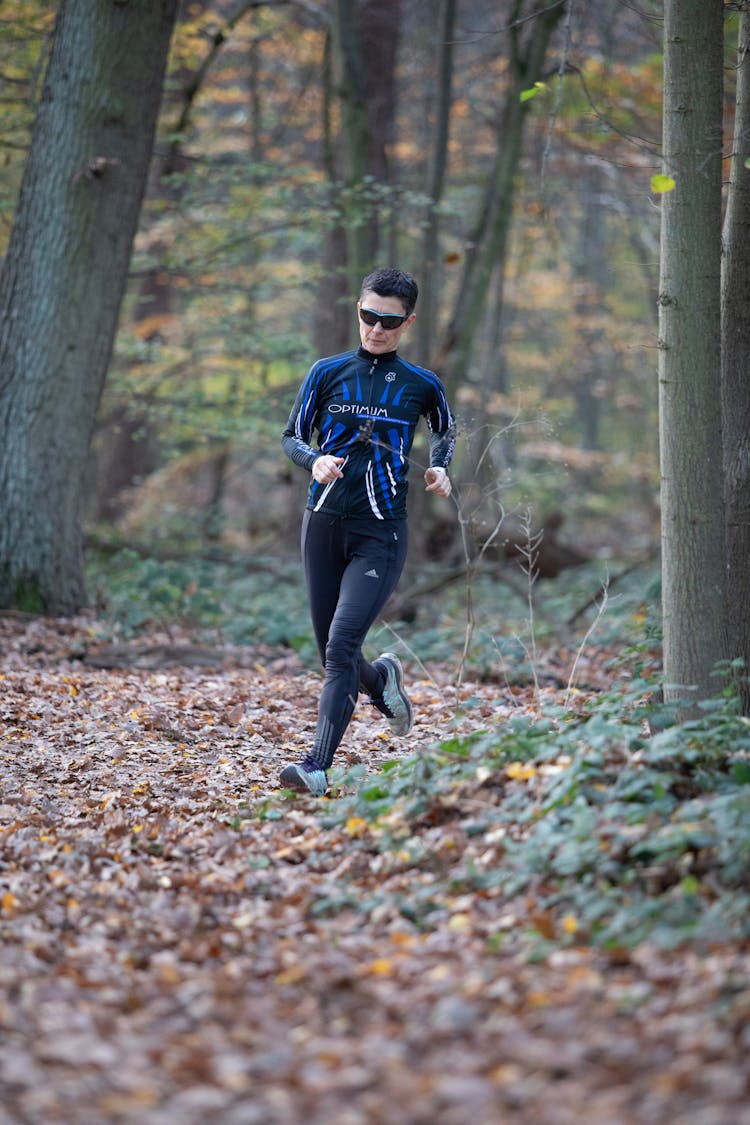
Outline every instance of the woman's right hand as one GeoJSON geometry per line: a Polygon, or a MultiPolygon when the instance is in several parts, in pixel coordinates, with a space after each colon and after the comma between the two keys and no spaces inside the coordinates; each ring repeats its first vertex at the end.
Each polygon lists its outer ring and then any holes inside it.
{"type": "Polygon", "coordinates": [[[313,464],[311,472],[313,477],[318,483],[325,484],[330,483],[336,479],[344,477],[340,467],[344,463],[344,458],[331,455],[322,455],[317,458],[313,464]]]}

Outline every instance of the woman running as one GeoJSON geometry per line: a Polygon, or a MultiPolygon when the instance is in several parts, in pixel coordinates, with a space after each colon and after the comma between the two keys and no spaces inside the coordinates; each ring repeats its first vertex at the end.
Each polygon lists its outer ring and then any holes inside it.
{"type": "Polygon", "coordinates": [[[312,475],[302,527],[302,554],[314,633],[325,673],[313,746],[300,762],[286,765],[279,776],[284,786],[322,796],[328,788],[327,772],[349,723],[360,691],[365,692],[399,737],[408,734],[414,718],[398,656],[385,652],[370,663],[361,653],[365,637],[398,583],[406,558],[408,541],[406,501],[409,454],[420,417],[425,417],[430,433],[430,466],[424,474],[426,491],[448,498],[452,487],[447,471],[455,446],[455,424],[442,382],[434,373],[403,359],[396,351],[402,335],[414,321],[418,286],[411,275],[397,269],[380,269],[364,278],[357,304],[360,348],[316,361],[300,388],[282,439],[283,449],[293,462],[312,475]]]}

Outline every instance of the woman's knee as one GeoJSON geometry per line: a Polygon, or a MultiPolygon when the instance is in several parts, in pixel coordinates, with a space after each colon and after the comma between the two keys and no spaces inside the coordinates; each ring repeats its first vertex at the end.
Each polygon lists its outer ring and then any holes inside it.
{"type": "Polygon", "coordinates": [[[358,676],[361,656],[361,642],[355,638],[350,638],[345,635],[338,635],[329,639],[325,651],[325,658],[324,665],[327,672],[334,670],[356,666],[358,676]]]}

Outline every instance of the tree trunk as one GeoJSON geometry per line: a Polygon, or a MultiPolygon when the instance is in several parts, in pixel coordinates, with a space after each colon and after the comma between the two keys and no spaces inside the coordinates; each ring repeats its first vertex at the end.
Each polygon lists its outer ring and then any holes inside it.
{"type": "Polygon", "coordinates": [[[711,673],[727,654],[720,388],[721,358],[720,290],[723,22],[723,0],[669,0],[665,3],[663,145],[664,171],[675,179],[676,187],[663,196],[659,309],[659,391],[661,463],[663,629],[665,698],[689,704],[716,694],[721,685],[711,673]]]}
{"type": "MultiPolygon", "coordinates": [[[[750,154],[750,9],[746,8],[740,13],[735,123],[729,192],[725,219],[722,282],[722,382],[723,438],[727,545],[728,619],[731,656],[744,658],[746,677],[750,672],[750,320],[748,313],[750,306],[750,170],[747,165],[750,154]]],[[[742,691],[743,712],[750,715],[750,685],[746,679],[742,691]]]]}
{"type": "Polygon", "coordinates": [[[416,327],[421,357],[428,357],[435,334],[437,296],[439,285],[439,224],[438,207],[442,199],[446,176],[452,92],[454,35],[457,0],[442,0],[440,12],[439,29],[440,40],[438,44],[439,58],[434,136],[427,188],[429,210],[425,220],[420,280],[420,308],[416,327]]]}
{"type": "Polygon", "coordinates": [[[599,381],[613,375],[611,355],[605,358],[606,339],[602,324],[602,312],[606,307],[607,287],[611,274],[611,262],[608,256],[608,246],[603,227],[603,210],[601,200],[604,190],[602,165],[591,160],[581,171],[579,192],[582,203],[578,242],[572,261],[573,302],[576,328],[576,362],[572,390],[577,406],[581,449],[596,450],[600,449],[599,429],[602,401],[598,388],[599,381]]]}
{"type": "Polygon", "coordinates": [[[348,297],[356,297],[362,277],[375,265],[380,246],[379,215],[380,201],[371,188],[388,182],[387,152],[392,136],[395,108],[395,65],[400,27],[400,0],[334,0],[333,41],[336,66],[338,96],[341,109],[344,177],[345,187],[339,198],[346,238],[347,255],[346,270],[348,297]]]}
{"type": "MultiPolygon", "coordinates": [[[[215,62],[240,20],[258,4],[252,0],[244,0],[212,34],[206,53],[195,69],[172,69],[161,112],[162,119],[167,117],[173,122],[167,131],[171,138],[163,153],[159,153],[151,163],[149,181],[140,215],[140,226],[148,228],[151,221],[178,208],[185,194],[184,174],[189,166],[183,152],[184,140],[191,126],[194,108],[215,62]]],[[[96,454],[90,475],[92,497],[87,511],[96,520],[116,521],[123,513],[127,490],[154,471],[159,461],[159,443],[153,419],[136,399],[123,402],[111,419],[98,419],[93,444],[96,454]]],[[[174,292],[172,276],[164,267],[164,257],[168,249],[164,239],[150,239],[149,256],[153,263],[142,278],[132,313],[132,321],[142,339],[158,341],[161,323],[173,314],[174,292]]],[[[256,86],[257,54],[255,40],[251,45],[248,72],[249,94],[253,110],[252,160],[259,161],[259,109],[252,102],[256,86]]],[[[209,5],[212,0],[192,0],[189,16],[183,8],[181,20],[196,19],[209,5]]]]}
{"type": "Polygon", "coordinates": [[[62,1],[51,56],[0,286],[0,494],[3,498],[3,518],[0,527],[0,603],[60,614],[75,612],[85,601],[82,540],[79,519],[90,440],[115,333],[132,244],[146,180],[177,0],[62,1]]]}
{"type": "Polygon", "coordinates": [[[344,144],[344,163],[346,191],[340,197],[346,236],[347,260],[346,265],[347,287],[350,296],[355,292],[359,281],[366,272],[369,252],[368,225],[362,214],[364,204],[362,189],[367,171],[367,157],[370,150],[369,125],[364,83],[364,57],[357,24],[357,3],[353,0],[335,0],[334,7],[333,39],[337,64],[338,92],[342,121],[341,133],[344,144]]]}
{"type": "Polygon", "coordinates": [[[80,514],[91,432],[110,356],[150,155],[177,0],[90,3],[86,0],[63,0],[57,19],[54,42],[0,284],[0,492],[3,508],[0,530],[0,604],[53,613],[72,613],[85,602],[80,514]]]}
{"type": "Polygon", "coordinates": [[[350,294],[346,276],[347,240],[343,217],[337,205],[338,157],[335,140],[335,94],[333,33],[326,34],[322,73],[322,127],[323,170],[332,194],[329,205],[334,217],[324,235],[321,257],[320,279],[317,290],[313,332],[315,347],[319,355],[335,354],[344,351],[352,342],[352,314],[350,294]]]}
{"type": "MultiPolygon", "coordinates": [[[[441,0],[435,48],[439,55],[434,122],[429,134],[431,144],[426,189],[428,199],[425,217],[421,259],[418,279],[420,291],[415,329],[416,335],[416,353],[418,362],[428,363],[436,336],[439,297],[442,281],[440,254],[440,224],[438,208],[443,196],[448,163],[448,148],[452,103],[453,65],[457,0],[441,0]]],[[[409,502],[412,526],[409,570],[419,568],[428,556],[435,538],[435,524],[445,517],[420,487],[411,486],[409,502]]]]}
{"type": "Polygon", "coordinates": [[[524,127],[529,101],[522,101],[521,94],[541,78],[550,38],[565,9],[564,2],[539,11],[531,19],[524,11],[524,0],[516,0],[510,25],[510,78],[503,107],[498,117],[496,137],[496,155],[474,231],[468,238],[463,275],[455,307],[440,347],[436,365],[443,375],[450,394],[455,392],[457,382],[463,377],[470,364],[474,339],[483,314],[495,271],[503,272],[520,161],[524,127]]]}
{"type": "MultiPolygon", "coordinates": [[[[401,20],[401,0],[360,0],[357,10],[358,16],[358,35],[362,47],[361,56],[364,60],[362,83],[369,127],[366,132],[367,149],[366,154],[366,172],[381,184],[390,184],[390,171],[389,148],[392,142],[396,107],[395,72],[401,20]]],[[[378,217],[376,213],[374,217],[376,224],[378,217]]]]}

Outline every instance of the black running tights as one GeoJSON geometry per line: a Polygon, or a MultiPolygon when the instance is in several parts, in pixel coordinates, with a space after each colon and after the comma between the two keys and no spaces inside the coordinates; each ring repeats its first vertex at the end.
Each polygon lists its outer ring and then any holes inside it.
{"type": "Polygon", "coordinates": [[[385,521],[347,518],[306,510],[303,517],[301,545],[313,627],[325,677],[319,707],[316,733],[312,749],[302,763],[305,769],[328,769],[351,718],[360,689],[375,698],[381,694],[384,684],[383,672],[363,658],[362,648],[366,635],[396,586],[405,562],[408,544],[407,520],[385,521]]]}

